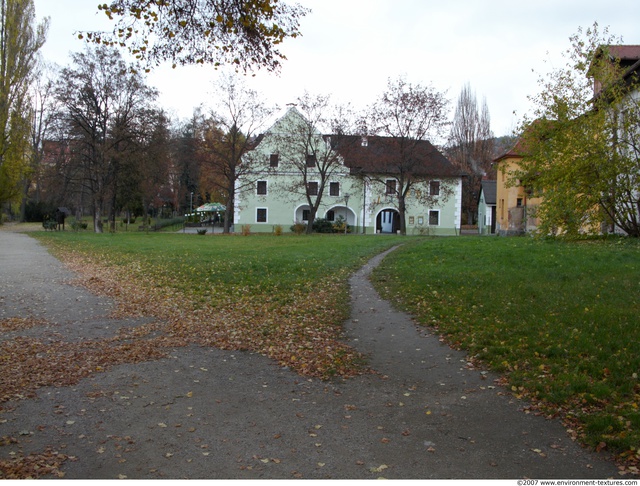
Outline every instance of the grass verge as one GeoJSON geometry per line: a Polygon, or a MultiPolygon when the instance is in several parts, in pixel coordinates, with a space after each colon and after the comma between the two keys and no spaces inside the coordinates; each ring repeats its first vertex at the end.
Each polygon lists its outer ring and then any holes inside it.
{"type": "Polygon", "coordinates": [[[391,254],[386,263],[375,270],[373,278],[378,289],[386,298],[399,303],[423,324],[437,329],[452,346],[468,351],[471,359],[504,375],[507,384],[515,394],[529,400],[533,409],[550,416],[561,416],[572,435],[597,450],[606,448],[625,459],[636,474],[640,433],[640,341],[638,337],[638,317],[640,313],[640,250],[639,242],[625,240],[572,242],[531,240],[527,238],[459,238],[427,240],[391,254]]]}

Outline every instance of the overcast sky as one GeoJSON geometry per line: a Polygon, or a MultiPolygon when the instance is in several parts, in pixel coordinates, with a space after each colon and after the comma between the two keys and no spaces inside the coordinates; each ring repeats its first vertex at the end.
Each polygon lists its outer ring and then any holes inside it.
{"type": "MultiPolygon", "coordinates": [[[[272,103],[284,107],[306,90],[313,94],[330,94],[336,102],[351,102],[357,107],[364,107],[384,91],[388,79],[403,76],[411,83],[429,84],[446,93],[451,102],[452,116],[461,88],[468,82],[480,103],[486,99],[491,118],[492,131],[498,136],[511,134],[524,114],[529,110],[528,96],[538,92],[537,78],[552,65],[560,67],[563,61],[561,55],[569,46],[569,37],[581,27],[588,28],[597,20],[601,28],[609,27],[610,33],[623,38],[624,44],[640,44],[640,8],[637,0],[333,0],[298,0],[313,10],[301,22],[302,38],[287,40],[282,49],[287,57],[280,75],[262,72],[247,81],[272,103]]],[[[45,59],[63,66],[70,64],[70,53],[84,49],[84,43],[77,39],[73,32],[91,29],[112,30],[112,25],[103,13],[97,11],[98,0],[34,0],[38,19],[49,16],[51,24],[47,43],[43,49],[45,59]]],[[[148,83],[161,91],[160,103],[171,115],[187,119],[197,105],[210,106],[215,82],[220,73],[207,66],[172,69],[164,65],[148,76],[148,83]]]]}

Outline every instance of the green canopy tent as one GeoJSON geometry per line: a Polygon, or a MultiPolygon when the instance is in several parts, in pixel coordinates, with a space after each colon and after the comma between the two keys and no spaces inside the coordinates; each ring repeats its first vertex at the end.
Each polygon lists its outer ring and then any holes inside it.
{"type": "Polygon", "coordinates": [[[220,203],[206,203],[196,208],[196,214],[199,214],[201,222],[206,222],[212,224],[218,221],[222,221],[221,214],[224,214],[226,207],[220,203]]]}

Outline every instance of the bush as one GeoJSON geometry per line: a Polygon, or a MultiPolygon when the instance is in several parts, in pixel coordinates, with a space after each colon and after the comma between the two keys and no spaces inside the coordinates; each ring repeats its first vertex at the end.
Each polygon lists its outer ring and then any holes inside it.
{"type": "Polygon", "coordinates": [[[275,225],[274,228],[274,234],[277,236],[281,236],[283,232],[283,229],[281,225],[275,225]]]}
{"type": "Polygon", "coordinates": [[[48,217],[56,212],[56,207],[51,203],[28,201],[25,207],[25,222],[44,222],[48,217]]]}
{"type": "Polygon", "coordinates": [[[198,229],[197,232],[198,235],[205,235],[207,233],[207,229],[206,228],[204,229],[198,229]]]}
{"type": "Polygon", "coordinates": [[[243,236],[248,236],[251,234],[250,225],[242,225],[241,231],[243,236]]]}
{"type": "Polygon", "coordinates": [[[297,222],[291,226],[290,230],[294,233],[298,235],[303,234],[306,230],[306,224],[297,222]]]}
{"type": "Polygon", "coordinates": [[[48,219],[42,222],[44,230],[53,230],[51,231],[57,230],[57,223],[56,221],[51,219],[48,219]]]}
{"type": "Polygon", "coordinates": [[[81,230],[86,230],[88,226],[88,224],[87,223],[77,219],[75,219],[71,224],[71,228],[75,231],[81,230]]]}
{"type": "Polygon", "coordinates": [[[314,220],[313,227],[313,231],[317,233],[334,233],[333,223],[323,218],[319,218],[314,220]]]}
{"type": "Polygon", "coordinates": [[[313,228],[314,232],[319,233],[345,233],[345,224],[346,226],[347,232],[351,233],[351,228],[348,224],[347,226],[344,217],[340,216],[335,222],[330,221],[323,218],[316,219],[313,224],[313,228]]]}
{"type": "Polygon", "coordinates": [[[333,224],[333,232],[336,233],[345,233],[345,225],[346,227],[346,232],[349,233],[351,232],[351,226],[349,226],[343,216],[339,216],[338,220],[333,224]]]}

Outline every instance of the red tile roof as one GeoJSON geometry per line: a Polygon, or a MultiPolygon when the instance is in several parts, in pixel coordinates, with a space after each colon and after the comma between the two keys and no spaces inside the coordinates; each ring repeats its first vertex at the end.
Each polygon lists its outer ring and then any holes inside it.
{"type": "Polygon", "coordinates": [[[452,163],[434,146],[428,140],[412,140],[392,137],[370,136],[366,137],[356,136],[331,136],[332,147],[343,157],[345,165],[350,168],[352,173],[364,172],[388,174],[398,174],[404,170],[424,176],[445,177],[456,177],[464,175],[461,171],[454,167],[452,163]]]}

